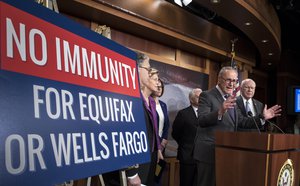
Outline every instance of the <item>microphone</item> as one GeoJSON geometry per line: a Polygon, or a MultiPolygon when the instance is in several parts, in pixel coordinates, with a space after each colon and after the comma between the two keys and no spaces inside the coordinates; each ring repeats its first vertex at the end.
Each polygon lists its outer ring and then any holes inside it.
{"type": "Polygon", "coordinates": [[[264,120],[266,121],[273,126],[275,126],[282,134],[286,134],[284,132],[280,127],[268,120],[264,120]]]}
{"type": "Polygon", "coordinates": [[[252,119],[254,122],[259,134],[261,134],[260,130],[257,123],[254,118],[253,115],[254,114],[250,111],[248,111],[247,114],[251,119],[252,117],[252,119]]]}

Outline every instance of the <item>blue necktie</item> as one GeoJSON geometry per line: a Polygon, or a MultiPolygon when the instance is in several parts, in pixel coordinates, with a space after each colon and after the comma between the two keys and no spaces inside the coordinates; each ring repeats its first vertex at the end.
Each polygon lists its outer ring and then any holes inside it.
{"type": "MultiPolygon", "coordinates": [[[[235,109],[234,108],[230,108],[228,109],[227,110],[227,111],[232,119],[233,119],[234,122],[235,120],[235,109]]],[[[225,97],[226,100],[227,98],[231,96],[227,94],[223,96],[225,97]]]]}
{"type": "Polygon", "coordinates": [[[234,108],[230,108],[227,110],[230,116],[233,120],[234,122],[235,120],[235,109],[234,108]]]}
{"type": "Polygon", "coordinates": [[[249,111],[251,111],[249,104],[251,104],[247,101],[249,100],[246,101],[246,104],[245,109],[247,114],[249,111]]]}

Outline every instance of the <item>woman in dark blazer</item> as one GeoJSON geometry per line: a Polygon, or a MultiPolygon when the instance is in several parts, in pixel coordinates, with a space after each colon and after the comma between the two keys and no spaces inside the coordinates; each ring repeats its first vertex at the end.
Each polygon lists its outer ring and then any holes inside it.
{"type": "MultiPolygon", "coordinates": [[[[163,153],[165,149],[168,142],[168,137],[169,123],[169,119],[168,115],[167,106],[163,101],[159,100],[159,96],[160,97],[163,95],[164,91],[164,84],[161,79],[159,79],[158,88],[158,90],[152,93],[151,97],[155,100],[156,104],[157,125],[159,139],[161,147],[161,151],[159,151],[158,152],[161,157],[163,157],[163,153]]],[[[155,180],[156,180],[156,186],[161,185],[160,177],[162,173],[163,170],[161,170],[159,174],[155,176],[157,176],[155,180]]],[[[161,165],[162,162],[157,163],[161,165]]]]}
{"type": "Polygon", "coordinates": [[[158,91],[154,92],[152,95],[156,103],[156,107],[158,128],[158,134],[160,138],[160,141],[162,148],[165,148],[168,142],[168,138],[169,122],[168,112],[166,103],[162,102],[164,101],[159,100],[159,96],[160,97],[163,95],[164,91],[164,84],[162,80],[160,78],[159,80],[158,91]]]}

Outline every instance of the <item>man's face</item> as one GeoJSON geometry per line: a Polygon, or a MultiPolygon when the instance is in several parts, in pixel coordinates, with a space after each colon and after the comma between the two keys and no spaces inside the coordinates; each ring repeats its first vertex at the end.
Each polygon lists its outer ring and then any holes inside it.
{"type": "Polygon", "coordinates": [[[235,70],[226,70],[218,79],[218,84],[220,88],[224,94],[228,94],[232,95],[238,81],[237,74],[235,70]]]}
{"type": "Polygon", "coordinates": [[[199,98],[202,91],[201,90],[197,90],[196,89],[195,94],[190,101],[192,102],[190,103],[194,106],[199,106],[199,98]]]}
{"type": "Polygon", "coordinates": [[[150,67],[149,59],[147,59],[141,64],[140,64],[139,68],[139,72],[140,82],[141,86],[145,86],[149,81],[149,77],[150,67]]]}
{"type": "Polygon", "coordinates": [[[241,88],[241,93],[243,97],[247,99],[247,100],[253,97],[255,93],[255,89],[256,87],[254,82],[252,81],[246,81],[243,85],[242,90],[241,88]]]}

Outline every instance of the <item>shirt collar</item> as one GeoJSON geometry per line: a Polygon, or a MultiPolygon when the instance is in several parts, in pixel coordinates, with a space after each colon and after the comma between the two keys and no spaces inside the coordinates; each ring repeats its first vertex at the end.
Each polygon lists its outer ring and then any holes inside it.
{"type": "Polygon", "coordinates": [[[198,107],[192,106],[192,107],[194,110],[195,111],[199,110],[198,109],[198,107]]]}
{"type": "Polygon", "coordinates": [[[219,92],[224,99],[226,98],[223,96],[227,95],[223,93],[221,89],[217,84],[216,87],[219,92]]]}
{"type": "Polygon", "coordinates": [[[253,101],[252,98],[248,99],[248,100],[241,95],[242,99],[243,99],[243,103],[246,103],[244,102],[248,101],[248,103],[252,104],[253,101]]]}

